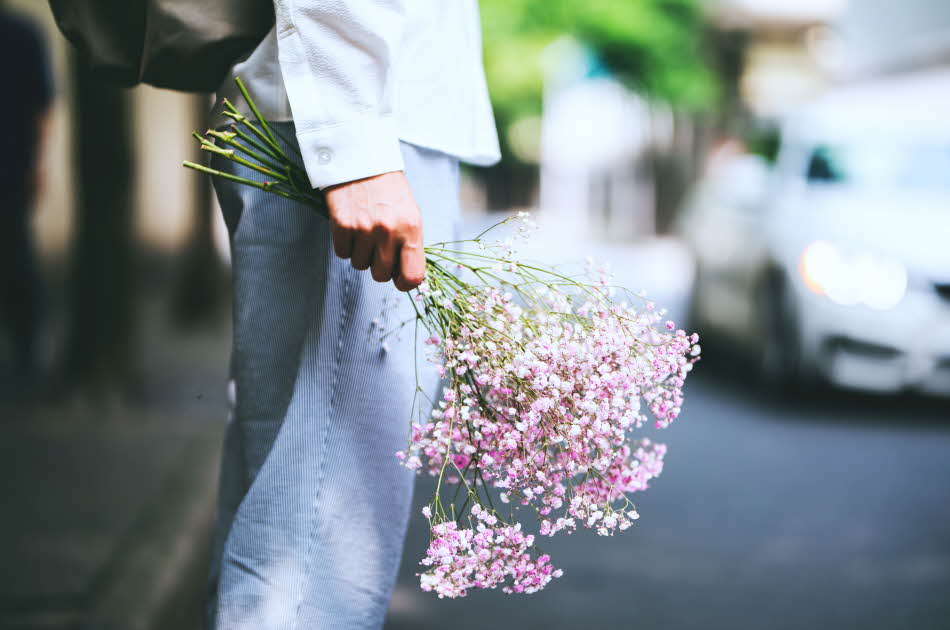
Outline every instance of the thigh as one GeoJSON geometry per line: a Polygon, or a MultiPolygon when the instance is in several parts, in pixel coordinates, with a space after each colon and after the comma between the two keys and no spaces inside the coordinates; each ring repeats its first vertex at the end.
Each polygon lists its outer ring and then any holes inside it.
{"type": "MultiPolygon", "coordinates": [[[[235,389],[234,420],[242,437],[244,486],[249,487],[268,453],[286,414],[297,377],[304,340],[321,306],[327,283],[326,257],[329,252],[329,231],[324,219],[302,204],[226,180],[217,180],[214,186],[230,233],[233,289],[233,344],[231,370],[235,389]]],[[[215,158],[212,166],[223,171],[254,179],[257,174],[227,160],[215,158]]],[[[293,139],[293,126],[289,123],[276,123],[283,136],[293,139]]]]}

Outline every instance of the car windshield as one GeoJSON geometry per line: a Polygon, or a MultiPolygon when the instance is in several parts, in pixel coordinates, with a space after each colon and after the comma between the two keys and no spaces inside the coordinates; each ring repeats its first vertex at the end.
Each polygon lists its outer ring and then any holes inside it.
{"type": "Polygon", "coordinates": [[[838,184],[864,187],[932,190],[950,188],[950,146],[919,144],[868,144],[817,145],[811,152],[807,173],[808,181],[817,184],[838,184]]]}

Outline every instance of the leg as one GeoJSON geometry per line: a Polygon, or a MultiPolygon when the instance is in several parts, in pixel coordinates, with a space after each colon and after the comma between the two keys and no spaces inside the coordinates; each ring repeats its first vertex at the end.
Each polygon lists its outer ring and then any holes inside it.
{"type": "MultiPolygon", "coordinates": [[[[235,329],[236,422],[243,428],[246,495],[237,510],[220,561],[216,627],[234,628],[378,628],[382,624],[401,554],[413,479],[392,456],[405,443],[416,377],[413,361],[414,328],[410,326],[386,340],[390,350],[385,352],[374,319],[396,323],[412,314],[406,297],[333,256],[325,221],[314,216],[300,240],[309,255],[276,274],[256,260],[263,256],[281,260],[292,246],[270,233],[271,243],[242,241],[246,214],[235,231],[236,320],[235,329]],[[242,298],[258,305],[241,305],[241,274],[256,274],[255,289],[242,298]],[[284,302],[265,298],[275,283],[289,286],[284,302]],[[255,317],[241,317],[244,309],[254,310],[255,317]]],[[[427,242],[452,238],[457,212],[457,163],[447,156],[403,144],[409,181],[423,210],[427,242]]],[[[245,206],[264,223],[277,220],[273,200],[268,209],[245,206]]],[[[420,373],[430,394],[435,381],[432,369],[423,365],[420,373]]]]}
{"type": "MultiPolygon", "coordinates": [[[[233,345],[229,394],[231,409],[224,442],[205,626],[215,628],[218,587],[225,544],[235,515],[280,428],[292,395],[302,346],[308,330],[317,295],[324,290],[326,279],[323,258],[326,249],[317,231],[319,218],[307,209],[272,195],[228,182],[215,181],[215,188],[229,231],[232,255],[233,307],[233,345]]],[[[254,173],[224,160],[214,160],[213,167],[253,178],[254,173]]],[[[293,138],[293,126],[283,125],[280,132],[293,138]]]]}

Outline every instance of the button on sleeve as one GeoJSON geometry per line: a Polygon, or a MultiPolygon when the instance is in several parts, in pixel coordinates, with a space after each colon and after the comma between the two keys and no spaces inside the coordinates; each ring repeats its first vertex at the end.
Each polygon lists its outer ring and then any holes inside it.
{"type": "Polygon", "coordinates": [[[392,115],[371,116],[297,134],[305,167],[313,188],[321,188],[384,173],[403,170],[404,166],[394,121],[392,115]]]}

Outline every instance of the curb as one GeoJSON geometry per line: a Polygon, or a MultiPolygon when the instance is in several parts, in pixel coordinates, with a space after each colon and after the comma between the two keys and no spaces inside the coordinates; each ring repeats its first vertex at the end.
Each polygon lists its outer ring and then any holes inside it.
{"type": "Polygon", "coordinates": [[[174,472],[118,548],[115,560],[101,589],[79,627],[85,630],[163,630],[169,628],[195,627],[200,618],[200,607],[204,595],[217,483],[220,437],[216,431],[195,436],[195,441],[184,447],[178,460],[181,464],[174,472]]]}

